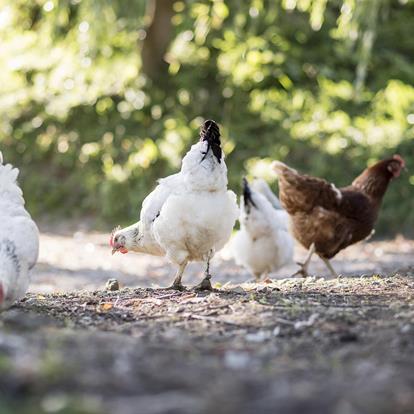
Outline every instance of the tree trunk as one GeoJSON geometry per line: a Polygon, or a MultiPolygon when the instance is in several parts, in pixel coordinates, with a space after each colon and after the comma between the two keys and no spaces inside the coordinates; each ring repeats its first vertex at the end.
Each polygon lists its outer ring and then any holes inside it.
{"type": "Polygon", "coordinates": [[[173,6],[175,0],[148,0],[146,37],[143,41],[141,54],[142,60],[142,71],[150,78],[155,81],[164,78],[167,73],[168,67],[167,63],[164,59],[165,54],[171,41],[172,26],[173,6]]]}

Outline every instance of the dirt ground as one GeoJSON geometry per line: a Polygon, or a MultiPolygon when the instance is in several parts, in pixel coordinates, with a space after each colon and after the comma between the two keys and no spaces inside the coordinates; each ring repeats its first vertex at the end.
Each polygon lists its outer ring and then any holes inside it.
{"type": "MultiPolygon", "coordinates": [[[[214,293],[178,292],[159,288],[170,284],[175,270],[162,259],[136,255],[110,256],[107,235],[65,231],[42,233],[42,248],[30,292],[22,302],[0,315],[0,414],[62,413],[67,414],[183,414],[210,413],[357,414],[414,413],[414,242],[402,239],[361,244],[341,253],[332,263],[344,277],[330,280],[322,263],[315,259],[312,271],[316,276],[306,279],[287,277],[297,268],[293,265],[260,283],[249,283],[250,276],[234,264],[227,250],[212,263],[217,289],[214,293]],[[118,278],[122,287],[117,291],[104,290],[108,278],[118,278]]],[[[200,280],[201,264],[192,264],[183,281],[191,286],[200,280]]],[[[302,258],[305,252],[298,250],[297,259],[302,258]]]]}

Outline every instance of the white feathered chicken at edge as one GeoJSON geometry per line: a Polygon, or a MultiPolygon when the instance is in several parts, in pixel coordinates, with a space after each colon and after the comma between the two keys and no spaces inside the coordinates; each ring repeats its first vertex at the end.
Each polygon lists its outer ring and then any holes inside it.
{"type": "Polygon", "coordinates": [[[35,265],[38,257],[39,235],[37,227],[24,207],[23,194],[17,183],[17,178],[19,173],[18,169],[14,168],[9,164],[3,165],[3,158],[0,151],[0,309],[10,307],[15,301],[21,299],[25,295],[30,281],[29,274],[30,269],[35,265]]]}
{"type": "Polygon", "coordinates": [[[233,239],[231,245],[236,263],[245,267],[259,280],[261,276],[278,270],[288,264],[293,263],[294,241],[288,230],[289,215],[282,208],[278,199],[263,179],[255,179],[250,186],[248,182],[244,177],[243,182],[243,196],[240,203],[240,230],[233,239]]]}
{"type": "Polygon", "coordinates": [[[216,252],[222,248],[229,239],[238,215],[237,199],[235,194],[227,189],[227,169],[221,147],[219,126],[213,121],[208,119],[201,127],[199,142],[193,146],[183,159],[180,172],[160,180],[155,190],[146,197],[142,205],[139,222],[123,229],[117,229],[112,233],[110,242],[113,254],[117,251],[124,253],[132,251],[167,257],[170,261],[178,266],[177,274],[171,287],[179,290],[184,289],[181,280],[187,263],[191,261],[205,261],[207,265],[204,279],[196,288],[203,289],[211,289],[209,266],[210,260],[216,252]]]}

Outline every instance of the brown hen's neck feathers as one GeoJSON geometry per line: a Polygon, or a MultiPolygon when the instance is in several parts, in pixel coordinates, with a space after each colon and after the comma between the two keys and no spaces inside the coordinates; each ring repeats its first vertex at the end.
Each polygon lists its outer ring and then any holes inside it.
{"type": "Polygon", "coordinates": [[[387,170],[387,166],[386,162],[382,161],[367,169],[359,176],[353,181],[352,185],[361,191],[375,201],[379,203],[381,202],[384,195],[392,178],[392,174],[387,170]]]}

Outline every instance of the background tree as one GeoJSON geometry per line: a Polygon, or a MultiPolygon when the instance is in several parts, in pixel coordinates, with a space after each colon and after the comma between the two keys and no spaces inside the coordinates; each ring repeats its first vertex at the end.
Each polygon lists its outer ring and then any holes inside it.
{"type": "Polygon", "coordinates": [[[136,215],[137,207],[158,178],[178,169],[182,155],[196,138],[202,118],[214,118],[222,124],[224,145],[228,158],[230,184],[236,191],[245,172],[274,181],[268,167],[271,158],[284,160],[304,171],[323,176],[342,185],[376,159],[398,152],[406,158],[410,172],[397,181],[387,195],[379,226],[380,233],[413,232],[414,212],[411,206],[414,194],[413,156],[414,148],[414,89],[412,21],[414,16],[414,1],[384,0],[251,0],[244,2],[236,0],[202,0],[145,2],[141,0],[37,0],[29,4],[23,0],[7,2],[0,12],[0,24],[2,81],[0,85],[0,146],[7,159],[22,167],[22,181],[29,208],[35,215],[92,216],[108,227],[117,221],[126,222],[136,215]],[[154,8],[153,19],[148,19],[150,5],[154,8]],[[141,54],[136,45],[143,40],[141,54]]]}
{"type": "Polygon", "coordinates": [[[172,37],[172,29],[173,5],[176,0],[149,0],[147,13],[145,19],[148,22],[145,30],[143,30],[143,36],[141,56],[142,62],[142,72],[155,81],[166,76],[168,69],[168,65],[165,60],[165,56],[172,37]]]}

